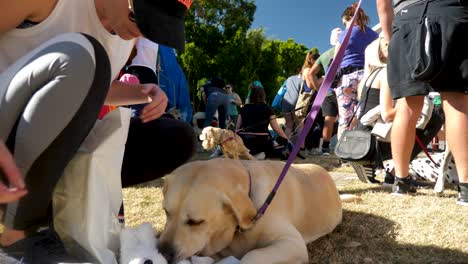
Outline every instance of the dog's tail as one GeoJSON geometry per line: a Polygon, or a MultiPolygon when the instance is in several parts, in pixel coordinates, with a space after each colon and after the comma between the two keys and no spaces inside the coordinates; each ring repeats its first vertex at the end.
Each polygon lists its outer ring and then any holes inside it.
{"type": "Polygon", "coordinates": [[[344,202],[358,202],[362,201],[362,198],[356,195],[348,194],[341,194],[340,197],[341,201],[344,202]]]}

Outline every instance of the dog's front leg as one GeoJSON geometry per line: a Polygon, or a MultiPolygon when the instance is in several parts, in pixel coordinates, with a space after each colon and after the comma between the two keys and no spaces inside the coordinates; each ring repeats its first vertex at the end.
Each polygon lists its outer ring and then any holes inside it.
{"type": "Polygon", "coordinates": [[[306,245],[301,235],[294,227],[290,227],[286,232],[278,233],[275,230],[275,237],[269,242],[267,242],[265,247],[252,250],[242,257],[241,264],[256,264],[260,263],[279,264],[299,264],[308,263],[308,254],[306,245]]]}

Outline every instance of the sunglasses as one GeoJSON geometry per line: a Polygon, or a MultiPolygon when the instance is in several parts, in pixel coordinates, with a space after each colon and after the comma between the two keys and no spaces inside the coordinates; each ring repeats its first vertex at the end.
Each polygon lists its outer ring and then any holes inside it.
{"type": "Polygon", "coordinates": [[[233,87],[229,86],[225,86],[225,89],[231,89],[233,87]]]}

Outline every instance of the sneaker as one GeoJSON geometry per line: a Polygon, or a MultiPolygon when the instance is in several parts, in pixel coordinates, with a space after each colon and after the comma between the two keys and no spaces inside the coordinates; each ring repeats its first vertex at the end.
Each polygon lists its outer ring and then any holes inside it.
{"type": "Polygon", "coordinates": [[[209,158],[211,159],[214,158],[219,157],[223,155],[221,148],[218,145],[210,156],[209,158]]]}
{"type": "Polygon", "coordinates": [[[328,148],[322,148],[321,153],[322,151],[322,156],[330,156],[330,149],[328,148]]]}
{"type": "Polygon", "coordinates": [[[308,151],[308,155],[322,155],[322,150],[319,148],[312,148],[312,149],[308,151]]]}
{"type": "Polygon", "coordinates": [[[21,240],[7,247],[0,247],[0,260],[9,260],[13,259],[22,264],[39,264],[62,263],[77,263],[80,261],[70,256],[66,251],[64,245],[56,232],[50,229],[46,229],[31,236],[21,240]]]}
{"type": "Polygon", "coordinates": [[[265,152],[261,152],[255,155],[253,156],[258,160],[264,160],[266,157],[265,152]]]}
{"type": "Polygon", "coordinates": [[[466,206],[468,206],[468,186],[466,186],[458,185],[458,196],[456,202],[457,205],[466,206]]]}
{"type": "Polygon", "coordinates": [[[410,194],[415,194],[416,192],[416,188],[411,184],[411,180],[410,177],[401,178],[397,177],[395,177],[395,181],[392,188],[392,195],[400,196],[410,194]]]}
{"type": "Polygon", "coordinates": [[[385,174],[384,181],[382,184],[382,187],[385,189],[392,190],[395,181],[395,177],[387,170],[385,170],[385,174]]]}

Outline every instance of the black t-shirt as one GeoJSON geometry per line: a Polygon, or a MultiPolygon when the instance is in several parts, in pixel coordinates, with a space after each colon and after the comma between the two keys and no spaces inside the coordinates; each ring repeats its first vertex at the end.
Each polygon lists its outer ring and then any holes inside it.
{"type": "Polygon", "coordinates": [[[247,104],[241,109],[240,113],[242,120],[242,128],[244,128],[246,132],[267,133],[269,132],[268,127],[270,122],[270,118],[274,113],[271,107],[263,102],[258,104],[247,104]]]}
{"type": "Polygon", "coordinates": [[[205,93],[207,99],[209,96],[209,95],[215,92],[224,93],[226,94],[226,92],[222,89],[215,86],[209,85],[205,85],[201,87],[201,91],[205,93]]]}

